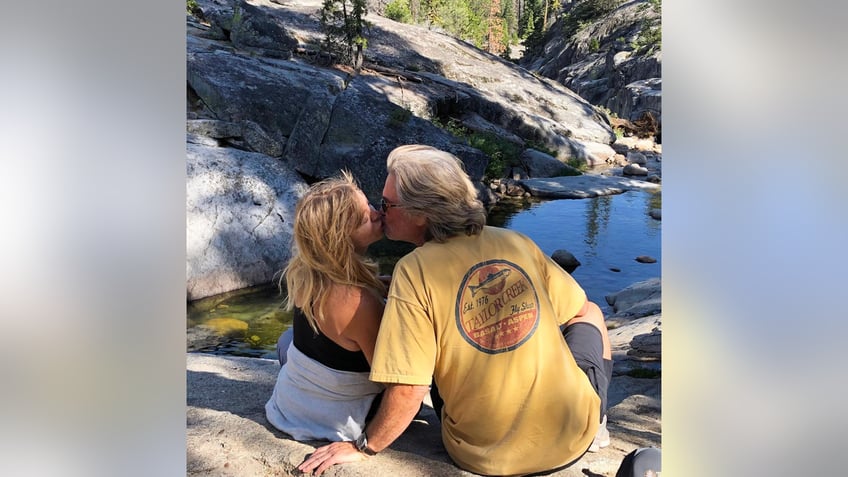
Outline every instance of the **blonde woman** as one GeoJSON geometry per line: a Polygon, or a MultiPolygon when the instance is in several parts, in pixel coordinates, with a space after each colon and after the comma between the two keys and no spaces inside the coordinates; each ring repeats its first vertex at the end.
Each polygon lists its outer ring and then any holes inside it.
{"type": "Polygon", "coordinates": [[[293,256],[283,273],[288,293],[286,308],[294,311],[292,341],[287,348],[283,338],[279,349],[282,366],[272,396],[266,404],[266,416],[273,426],[299,440],[353,441],[360,435],[375,398],[383,391],[383,385],[369,381],[370,366],[384,305],[385,284],[377,277],[377,265],[364,256],[367,247],[382,237],[381,214],[372,207],[349,173],[344,171],[341,175],[316,183],[298,203],[295,211],[293,256]]]}

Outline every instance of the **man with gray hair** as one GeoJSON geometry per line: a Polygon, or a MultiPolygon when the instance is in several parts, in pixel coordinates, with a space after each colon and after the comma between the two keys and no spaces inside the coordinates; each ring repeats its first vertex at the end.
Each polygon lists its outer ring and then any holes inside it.
{"type": "Polygon", "coordinates": [[[361,460],[388,447],[413,420],[432,382],[433,405],[442,423],[442,440],[449,455],[460,468],[484,475],[513,475],[550,471],[571,465],[590,449],[610,445],[605,426],[606,396],[612,369],[611,352],[603,315],[574,279],[520,232],[486,226],[486,212],[460,160],[449,153],[424,145],[407,145],[394,149],[387,158],[388,173],[381,203],[385,236],[391,239],[413,243],[417,248],[399,260],[395,268],[373,358],[370,379],[387,385],[378,412],[355,443],[339,442],[319,448],[299,466],[300,471],[321,473],[334,464],[361,460]]]}

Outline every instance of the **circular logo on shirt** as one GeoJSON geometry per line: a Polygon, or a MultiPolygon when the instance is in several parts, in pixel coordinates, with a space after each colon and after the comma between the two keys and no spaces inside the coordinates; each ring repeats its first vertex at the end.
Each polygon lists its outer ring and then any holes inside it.
{"type": "Polygon", "coordinates": [[[505,260],[493,260],[476,264],[470,269],[463,278],[458,292],[455,312],[457,327],[467,342],[479,350],[487,353],[494,354],[514,350],[532,336],[538,324],[539,301],[535,289],[525,272],[517,265],[505,260]]]}

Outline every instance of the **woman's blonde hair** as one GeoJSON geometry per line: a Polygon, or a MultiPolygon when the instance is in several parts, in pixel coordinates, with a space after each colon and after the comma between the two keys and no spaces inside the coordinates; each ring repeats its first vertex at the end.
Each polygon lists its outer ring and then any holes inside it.
{"type": "Polygon", "coordinates": [[[279,282],[280,288],[285,278],[288,295],[285,308],[290,311],[296,306],[303,311],[313,329],[317,332],[316,319],[323,322],[326,302],[332,285],[349,285],[363,288],[380,297],[385,293],[385,285],[377,278],[378,266],[374,261],[356,253],[351,234],[362,224],[363,217],[358,198],[359,189],[349,171],[343,171],[339,176],[326,179],[311,186],[307,193],[298,202],[295,211],[293,256],[284,270],[279,282]]]}
{"type": "Polygon", "coordinates": [[[441,243],[453,236],[461,234],[472,235],[480,233],[486,222],[485,208],[477,196],[477,191],[465,172],[463,163],[453,154],[425,145],[405,145],[396,148],[389,153],[387,160],[387,171],[395,175],[399,203],[407,211],[425,217],[428,223],[426,239],[441,243]]]}

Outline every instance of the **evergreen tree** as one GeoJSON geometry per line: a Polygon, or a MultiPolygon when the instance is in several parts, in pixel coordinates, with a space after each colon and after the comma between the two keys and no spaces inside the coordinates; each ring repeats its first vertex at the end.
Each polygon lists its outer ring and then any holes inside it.
{"type": "Polygon", "coordinates": [[[540,0],[525,0],[522,14],[519,20],[519,36],[524,39],[526,39],[536,31],[536,27],[542,9],[540,0]]]}
{"type": "Polygon", "coordinates": [[[505,32],[504,33],[504,40],[506,44],[512,43],[517,34],[517,19],[515,13],[515,9],[514,0],[505,0],[502,7],[501,16],[503,19],[505,32]]]}
{"type": "Polygon", "coordinates": [[[367,45],[367,41],[364,36],[364,31],[368,26],[364,18],[367,14],[366,0],[324,0],[321,11],[320,21],[325,35],[324,46],[326,50],[339,56],[342,61],[348,63],[358,71],[363,61],[363,50],[367,45]]]}

